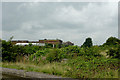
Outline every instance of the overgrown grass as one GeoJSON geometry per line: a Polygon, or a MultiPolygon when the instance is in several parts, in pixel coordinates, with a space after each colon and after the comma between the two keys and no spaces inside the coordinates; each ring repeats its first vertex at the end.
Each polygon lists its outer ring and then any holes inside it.
{"type": "Polygon", "coordinates": [[[69,63],[65,64],[71,66],[71,67],[72,68],[68,69],[68,73],[65,75],[69,76],[72,76],[74,78],[118,78],[118,73],[119,69],[118,65],[119,67],[118,59],[107,59],[103,57],[104,58],[93,58],[81,56],[82,57],[79,57],[75,59],[73,59],[67,62],[69,63]]]}
{"type": "Polygon", "coordinates": [[[3,62],[2,67],[10,68],[29,71],[39,72],[56,75],[64,77],[79,78],[116,78],[120,77],[118,75],[119,68],[118,67],[119,62],[118,60],[120,59],[116,58],[106,57],[107,56],[107,52],[110,48],[111,47],[107,48],[108,46],[104,48],[102,47],[94,46],[90,48],[82,48],[75,46],[69,46],[71,47],[53,49],[43,50],[42,51],[40,50],[33,54],[28,56],[20,56],[16,57],[16,62],[3,62]],[[64,59],[66,59],[66,61],[61,61],[64,59]]]}
{"type": "Polygon", "coordinates": [[[55,62],[43,64],[36,64],[29,62],[11,62],[7,63],[9,62],[4,62],[2,65],[2,67],[11,68],[21,70],[32,71],[36,72],[40,72],[50,74],[56,75],[64,77],[79,78],[118,78],[118,72],[119,68],[118,67],[117,60],[115,59],[109,60],[111,59],[106,59],[102,60],[102,58],[100,59],[91,59],[90,61],[89,57],[85,57],[81,56],[82,57],[79,57],[75,59],[68,60],[65,64],[65,62],[55,62]]]}
{"type": "Polygon", "coordinates": [[[4,62],[2,65],[2,67],[15,69],[22,70],[30,71],[39,72],[50,74],[62,76],[64,76],[67,68],[69,66],[63,66],[59,63],[53,62],[54,63],[43,64],[45,65],[41,64],[35,65],[36,64],[28,63],[23,63],[17,62],[15,63],[11,62],[7,63],[9,62],[4,62]]]}

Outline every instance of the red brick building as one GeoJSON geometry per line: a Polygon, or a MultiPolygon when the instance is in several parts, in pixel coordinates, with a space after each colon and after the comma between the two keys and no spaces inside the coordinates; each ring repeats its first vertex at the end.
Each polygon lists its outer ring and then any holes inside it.
{"type": "Polygon", "coordinates": [[[22,40],[12,40],[12,43],[16,45],[29,45],[27,44],[32,43],[33,45],[37,44],[35,45],[41,45],[39,44],[44,45],[47,43],[48,44],[52,44],[54,48],[54,45],[58,44],[62,44],[62,40],[56,39],[58,40],[51,40],[43,39],[45,40],[34,41],[22,40]]]}
{"type": "Polygon", "coordinates": [[[27,40],[12,40],[13,45],[14,44],[19,43],[29,43],[29,41],[27,40]]]}
{"type": "Polygon", "coordinates": [[[58,40],[49,40],[45,39],[43,40],[39,40],[39,43],[43,43],[54,44],[62,44],[63,41],[61,40],[56,39],[58,40]]]}

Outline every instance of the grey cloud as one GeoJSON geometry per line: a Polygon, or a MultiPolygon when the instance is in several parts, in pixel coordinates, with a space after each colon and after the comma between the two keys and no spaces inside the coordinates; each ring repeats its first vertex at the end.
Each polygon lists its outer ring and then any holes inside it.
{"type": "Polygon", "coordinates": [[[117,32],[117,11],[116,6],[118,6],[114,3],[88,3],[78,2],[80,3],[72,2],[65,2],[57,3],[53,2],[51,3],[47,2],[35,3],[28,3],[24,2],[18,3],[11,3],[7,2],[9,3],[3,3],[2,8],[3,6],[3,12],[2,10],[3,15],[3,19],[2,17],[3,23],[3,37],[4,39],[8,39],[10,36],[11,35],[15,36],[16,39],[24,38],[31,39],[50,38],[54,38],[54,39],[58,38],[62,39],[66,41],[68,40],[72,41],[76,44],[82,44],[85,38],[88,37],[92,37],[95,42],[93,43],[98,44],[102,44],[104,40],[105,42],[106,37],[111,36],[116,36],[117,32]],[[9,35],[6,33],[10,33],[9,35]]]}
{"type": "MultiPolygon", "coordinates": [[[[30,20],[35,21],[39,21],[41,24],[42,22],[48,26],[50,26],[51,24],[49,25],[50,21],[52,24],[51,19],[50,17],[56,9],[57,8],[61,7],[62,6],[66,6],[73,5],[77,6],[75,5],[79,3],[71,3],[73,4],[69,3],[36,3],[38,4],[30,3],[11,3],[7,2],[6,4],[4,1],[3,6],[3,20],[2,18],[3,22],[3,30],[9,30],[7,31],[12,30],[19,29],[21,26],[21,24],[30,20]]],[[[54,17],[56,17],[55,15],[54,17]]]]}

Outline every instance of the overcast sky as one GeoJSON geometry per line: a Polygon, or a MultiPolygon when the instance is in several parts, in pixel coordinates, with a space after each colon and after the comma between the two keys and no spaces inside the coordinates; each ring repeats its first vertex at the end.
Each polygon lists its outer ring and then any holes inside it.
{"type": "Polygon", "coordinates": [[[2,39],[6,39],[7,40],[12,36],[14,36],[14,39],[25,39],[30,40],[49,39],[60,39],[64,41],[70,41],[74,43],[75,45],[79,45],[83,44],[83,43],[87,37],[91,37],[93,41],[94,45],[98,45],[103,44],[106,40],[108,38],[111,36],[118,37],[118,3],[108,2],[101,2],[103,3],[97,2],[90,3],[86,2],[5,2],[2,5],[2,39]]]}

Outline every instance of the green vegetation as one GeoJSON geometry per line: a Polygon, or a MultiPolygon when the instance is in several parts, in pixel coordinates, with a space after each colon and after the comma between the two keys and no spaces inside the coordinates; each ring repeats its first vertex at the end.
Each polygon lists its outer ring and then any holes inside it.
{"type": "Polygon", "coordinates": [[[83,44],[82,47],[89,47],[93,46],[92,41],[92,39],[91,38],[87,38],[83,44]]]}
{"type": "Polygon", "coordinates": [[[81,47],[77,46],[63,46],[54,48],[50,47],[51,46],[47,44],[47,45],[42,47],[38,46],[34,46],[30,45],[26,46],[17,46],[12,44],[10,40],[8,41],[6,41],[2,40],[2,58],[3,64],[2,62],[2,67],[11,68],[22,69],[28,71],[33,71],[46,73],[50,74],[57,75],[65,77],[80,78],[118,78],[119,64],[120,56],[119,58],[120,50],[120,40],[116,38],[112,37],[110,37],[103,45],[99,46],[93,46],[92,43],[92,39],[88,37],[81,47]]]}
{"type": "Polygon", "coordinates": [[[115,45],[120,44],[120,40],[115,37],[111,37],[107,39],[106,43],[102,44],[105,45],[115,45]]]}

